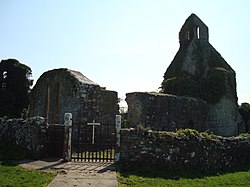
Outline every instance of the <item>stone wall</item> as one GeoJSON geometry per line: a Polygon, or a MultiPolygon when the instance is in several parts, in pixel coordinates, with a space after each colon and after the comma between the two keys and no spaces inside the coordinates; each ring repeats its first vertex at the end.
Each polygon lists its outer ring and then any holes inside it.
{"type": "Polygon", "coordinates": [[[113,91],[106,90],[101,87],[97,84],[90,80],[79,72],[67,69],[55,69],[44,73],[38,80],[30,95],[31,99],[31,104],[29,112],[29,116],[42,116],[47,118],[49,124],[54,124],[63,123],[63,118],[65,113],[72,113],[73,119],[73,123],[83,123],[90,122],[94,120],[101,123],[114,123],[115,115],[118,114],[117,92],[113,91]]]}
{"type": "Polygon", "coordinates": [[[206,125],[206,129],[208,129],[213,133],[218,135],[229,136],[240,134],[241,132],[245,132],[245,128],[240,127],[240,123],[244,123],[243,122],[240,117],[240,115],[238,111],[238,107],[237,103],[233,102],[232,102],[231,98],[226,97],[222,97],[222,98],[219,103],[213,104],[209,104],[209,111],[207,115],[207,119],[205,124],[203,125],[206,125]]]}
{"type": "Polygon", "coordinates": [[[159,131],[127,129],[121,129],[121,155],[120,160],[124,167],[140,167],[153,165],[156,166],[165,167],[169,169],[189,169],[202,171],[223,169],[249,163],[250,159],[250,138],[244,138],[234,137],[230,138],[218,137],[209,137],[206,133],[200,134],[196,131],[189,130],[185,133],[176,133],[163,131],[159,131]]]}
{"type": "Polygon", "coordinates": [[[4,141],[10,143],[19,145],[27,149],[32,153],[34,157],[38,157],[42,156],[45,152],[46,143],[47,137],[46,131],[48,126],[44,118],[40,117],[31,117],[33,118],[23,119],[6,119],[0,118],[0,141],[4,141]]]}
{"type": "Polygon", "coordinates": [[[192,128],[196,129],[200,131],[204,131],[204,123],[206,120],[208,109],[208,105],[204,101],[191,98],[183,97],[179,97],[172,95],[165,94],[143,93],[137,92],[135,93],[130,93],[126,95],[126,100],[128,104],[128,122],[131,127],[135,127],[138,125],[142,125],[145,127],[149,127],[153,130],[162,130],[173,131],[180,128],[192,128]]]}
{"type": "Polygon", "coordinates": [[[240,116],[238,110],[238,105],[234,103],[227,97],[222,97],[219,103],[213,104],[202,100],[189,97],[177,96],[168,94],[135,92],[126,94],[126,100],[128,104],[128,115],[127,119],[130,127],[135,127],[138,125],[142,125],[145,127],[149,127],[153,130],[161,130],[174,131],[181,128],[190,128],[195,129],[199,131],[208,131],[214,134],[224,136],[231,136],[245,132],[241,124],[242,124],[240,116]]]}

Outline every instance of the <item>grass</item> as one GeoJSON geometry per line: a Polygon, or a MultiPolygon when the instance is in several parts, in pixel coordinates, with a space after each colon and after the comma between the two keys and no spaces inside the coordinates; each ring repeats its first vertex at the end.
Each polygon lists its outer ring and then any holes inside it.
{"type": "Polygon", "coordinates": [[[8,144],[1,142],[0,143],[0,186],[7,187],[35,187],[33,186],[40,187],[44,187],[48,185],[56,175],[56,173],[49,172],[45,172],[34,170],[27,170],[17,165],[18,160],[22,159],[29,158],[29,152],[19,146],[8,144]]]}
{"type": "Polygon", "coordinates": [[[154,169],[150,168],[143,170],[139,171],[122,171],[118,172],[119,187],[151,187],[149,186],[158,187],[216,187],[245,187],[250,186],[250,166],[246,166],[235,170],[230,170],[218,173],[219,172],[195,173],[191,171],[173,172],[166,171],[165,169],[154,169]]]}
{"type": "Polygon", "coordinates": [[[24,169],[19,166],[4,165],[0,165],[0,186],[4,186],[9,187],[11,186],[16,187],[20,186],[25,187],[35,187],[33,186],[40,187],[44,187],[48,185],[52,180],[55,176],[55,173],[49,172],[47,173],[39,171],[33,170],[28,170],[24,169]]]}

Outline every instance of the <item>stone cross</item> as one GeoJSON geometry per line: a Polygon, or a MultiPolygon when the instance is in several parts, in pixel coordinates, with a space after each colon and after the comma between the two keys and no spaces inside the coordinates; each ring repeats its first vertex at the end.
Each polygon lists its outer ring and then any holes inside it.
{"type": "Polygon", "coordinates": [[[97,125],[101,125],[101,123],[96,123],[94,119],[92,123],[87,123],[87,125],[92,125],[93,126],[92,135],[92,144],[94,144],[95,140],[95,126],[97,125]]]}

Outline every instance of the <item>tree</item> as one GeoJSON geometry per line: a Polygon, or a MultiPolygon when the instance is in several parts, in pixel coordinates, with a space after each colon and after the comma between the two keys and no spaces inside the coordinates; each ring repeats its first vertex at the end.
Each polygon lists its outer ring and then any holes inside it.
{"type": "Polygon", "coordinates": [[[246,132],[250,132],[249,131],[248,123],[250,119],[250,104],[248,103],[242,103],[239,108],[239,111],[243,119],[243,120],[245,123],[246,132]]]}
{"type": "Polygon", "coordinates": [[[33,80],[31,80],[32,73],[31,68],[25,65],[20,63],[18,60],[12,59],[8,59],[6,60],[2,60],[0,63],[0,117],[6,116],[9,117],[21,117],[23,110],[28,108],[29,103],[29,99],[28,94],[30,90],[33,83],[33,80]]]}

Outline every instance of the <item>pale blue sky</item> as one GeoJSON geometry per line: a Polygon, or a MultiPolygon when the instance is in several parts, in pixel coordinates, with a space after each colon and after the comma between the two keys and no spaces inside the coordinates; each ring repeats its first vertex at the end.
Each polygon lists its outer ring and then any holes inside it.
{"type": "Polygon", "coordinates": [[[34,81],[40,77],[43,72],[56,68],[67,68],[79,71],[93,81],[112,90],[118,91],[120,98],[128,92],[141,91],[156,91],[161,84],[164,73],[174,57],[179,48],[178,33],[185,20],[191,13],[195,13],[209,28],[209,41],[232,67],[236,71],[237,87],[239,102],[250,102],[250,88],[249,84],[250,72],[250,0],[196,0],[177,1],[169,0],[75,0],[68,1],[58,0],[0,0],[0,59],[15,58],[32,68],[34,81]]]}

